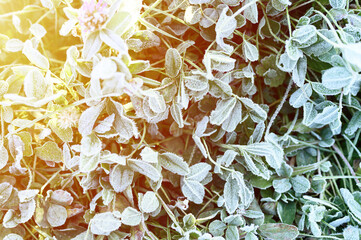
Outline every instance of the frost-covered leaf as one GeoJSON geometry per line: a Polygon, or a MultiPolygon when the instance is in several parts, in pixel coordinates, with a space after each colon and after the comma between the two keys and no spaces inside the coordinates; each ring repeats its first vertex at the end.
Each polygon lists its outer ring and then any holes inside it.
{"type": "MultiPolygon", "coordinates": [[[[348,43],[348,44],[343,46],[343,48],[341,48],[342,52],[342,56],[344,57],[346,61],[352,64],[358,68],[358,70],[361,70],[361,64],[359,60],[361,55],[361,43],[359,42],[357,43],[348,43]]],[[[344,0],[331,0],[329,1],[340,2],[347,2],[344,0]]]]}
{"type": "Polygon", "coordinates": [[[166,53],[165,58],[165,69],[167,74],[171,77],[175,77],[178,75],[182,65],[181,57],[177,49],[173,48],[169,48],[166,53]]]}
{"type": "MultiPolygon", "coordinates": [[[[100,32],[99,36],[101,40],[102,41],[109,46],[117,51],[122,54],[127,52],[127,47],[123,39],[111,30],[104,28],[100,31],[100,32]]],[[[93,44],[98,44],[97,41],[98,41],[96,36],[94,40],[93,39],[93,44]]],[[[92,51],[97,52],[95,50],[97,46],[93,47],[95,48],[92,47],[92,51]]],[[[86,56],[91,56],[91,53],[86,56]]],[[[85,40],[88,41],[88,40],[89,39],[85,40]]]]}
{"type": "Polygon", "coordinates": [[[235,106],[237,101],[235,98],[231,97],[230,98],[224,99],[221,100],[217,102],[217,106],[216,109],[211,112],[210,119],[210,123],[217,125],[221,125],[231,114],[232,111],[235,106]]]}
{"type": "Polygon", "coordinates": [[[206,163],[200,162],[190,167],[190,172],[186,175],[186,179],[188,180],[192,180],[200,182],[205,178],[211,169],[211,167],[210,165],[206,163]]]}
{"type": "Polygon", "coordinates": [[[24,91],[27,97],[32,98],[39,100],[45,97],[46,95],[47,90],[46,85],[46,81],[42,74],[39,70],[33,70],[28,73],[25,77],[24,82],[24,91]]]}
{"type": "Polygon", "coordinates": [[[15,39],[10,39],[6,42],[5,49],[6,51],[11,52],[17,52],[22,50],[24,45],[24,44],[21,40],[17,39],[13,38],[15,39]]]}
{"type": "Polygon", "coordinates": [[[109,175],[109,181],[115,192],[123,192],[126,188],[132,184],[134,173],[132,170],[125,166],[120,165],[116,165],[111,171],[109,175]]]}
{"type": "Polygon", "coordinates": [[[133,170],[138,172],[148,177],[152,180],[156,182],[157,181],[160,179],[161,175],[157,169],[149,163],[142,161],[133,159],[129,159],[128,161],[129,167],[131,167],[133,170]]]}
{"type": "Polygon", "coordinates": [[[292,186],[289,180],[287,179],[277,179],[273,180],[273,186],[276,192],[280,193],[284,193],[291,189],[292,186]]]}
{"type": "Polygon", "coordinates": [[[50,205],[47,211],[47,220],[52,227],[58,227],[64,225],[66,221],[67,217],[67,212],[66,208],[60,205],[56,204],[50,204],[50,205]]]}
{"type": "Polygon", "coordinates": [[[48,141],[45,143],[40,147],[35,148],[35,154],[41,159],[45,161],[57,162],[61,162],[62,160],[62,151],[55,142],[49,141],[48,141]]]}
{"type": "Polygon", "coordinates": [[[158,208],[160,205],[160,203],[155,193],[151,191],[147,191],[144,195],[141,202],[141,208],[144,212],[149,213],[153,212],[158,209],[158,208]]]}
{"type": "Polygon", "coordinates": [[[357,111],[352,117],[348,124],[345,130],[345,132],[346,134],[351,136],[352,135],[360,128],[361,128],[361,112],[357,111]]]}
{"type": "Polygon", "coordinates": [[[205,196],[205,191],[203,185],[197,181],[184,179],[183,180],[181,183],[181,189],[185,197],[186,197],[191,201],[197,204],[201,204],[203,202],[204,194],[205,196]]]}
{"type": "Polygon", "coordinates": [[[33,34],[36,38],[40,39],[45,36],[45,35],[47,32],[45,28],[41,25],[37,23],[33,24],[32,24],[29,30],[30,30],[31,34],[33,34]]]}
{"type": "Polygon", "coordinates": [[[23,240],[23,236],[22,238],[20,235],[13,233],[11,233],[7,235],[2,239],[5,240],[23,240]]]}
{"type": "Polygon", "coordinates": [[[240,186],[236,178],[233,177],[232,174],[230,174],[227,179],[224,188],[224,194],[225,204],[227,211],[227,212],[231,214],[235,212],[239,205],[239,196],[240,186]]]}
{"type": "Polygon", "coordinates": [[[97,78],[106,79],[110,78],[114,75],[117,70],[117,66],[116,63],[109,58],[102,58],[99,63],[97,63],[93,69],[91,75],[92,78],[97,78]]]}
{"type": "Polygon", "coordinates": [[[198,6],[193,6],[191,5],[186,8],[184,16],[184,21],[188,24],[192,25],[198,23],[200,20],[202,16],[201,12],[201,8],[198,6]]]}
{"type": "Polygon", "coordinates": [[[245,40],[244,39],[242,47],[243,49],[243,54],[245,55],[246,59],[247,60],[252,61],[250,62],[257,61],[259,57],[259,53],[257,47],[249,42],[245,40]]]}
{"type": "Polygon", "coordinates": [[[6,148],[2,145],[2,144],[1,142],[0,149],[0,170],[4,168],[8,162],[9,158],[8,152],[6,148]]]}
{"type": "Polygon", "coordinates": [[[304,105],[309,99],[312,93],[312,89],[310,84],[308,83],[302,87],[296,90],[291,96],[289,101],[290,105],[294,107],[294,108],[298,108],[304,105]]]}
{"type": "Polygon", "coordinates": [[[334,90],[326,88],[322,83],[316,82],[312,82],[312,86],[313,90],[319,94],[327,96],[329,95],[333,96],[331,95],[336,95],[340,93],[341,93],[341,89],[332,89],[334,90]]]}
{"type": "Polygon", "coordinates": [[[302,123],[306,126],[310,126],[313,122],[317,115],[317,111],[314,104],[310,102],[307,102],[303,107],[303,116],[302,123]]]}
{"type": "Polygon", "coordinates": [[[145,147],[141,152],[140,155],[142,158],[142,160],[150,163],[158,163],[158,158],[159,154],[158,152],[154,150],[149,147],[145,147]]]}
{"type": "Polygon", "coordinates": [[[170,109],[171,114],[176,123],[178,124],[179,128],[183,128],[184,127],[184,123],[182,113],[180,104],[179,104],[175,102],[174,101],[170,109]]]}
{"type": "Polygon", "coordinates": [[[173,153],[167,152],[169,153],[163,153],[159,155],[159,161],[162,167],[176,174],[183,175],[184,175],[188,174],[190,170],[188,165],[183,159],[183,158],[173,153]]]}
{"type": "Polygon", "coordinates": [[[303,176],[297,176],[293,178],[291,178],[291,180],[292,186],[296,193],[305,193],[310,189],[311,185],[308,179],[303,176]]]}
{"type": "Polygon", "coordinates": [[[105,102],[103,100],[102,102],[85,110],[80,117],[78,125],[78,129],[79,131],[83,136],[91,134],[96,120],[100,114],[103,110],[105,106],[105,102]]]}
{"type": "Polygon", "coordinates": [[[121,222],[126,225],[132,226],[136,226],[140,224],[142,216],[140,212],[137,210],[131,207],[128,207],[122,212],[121,217],[121,222]]]}
{"type": "Polygon", "coordinates": [[[231,45],[227,44],[224,42],[224,38],[228,37],[233,33],[237,26],[237,20],[232,16],[228,16],[226,12],[230,9],[226,6],[222,11],[218,20],[216,24],[215,30],[216,32],[216,39],[217,43],[226,53],[230,53],[233,51],[233,47],[231,45]]]}
{"type": "Polygon", "coordinates": [[[45,69],[49,69],[49,62],[47,58],[43,55],[36,49],[33,46],[30,40],[27,40],[24,44],[24,46],[22,50],[23,54],[28,58],[31,63],[40,68],[45,69]]]}
{"type": "Polygon", "coordinates": [[[268,238],[276,240],[291,240],[296,239],[296,237],[300,234],[296,226],[280,223],[268,223],[266,224],[262,224],[259,228],[261,235],[268,238]]]}
{"type": "Polygon", "coordinates": [[[309,45],[317,41],[316,27],[312,25],[305,25],[293,31],[293,36],[292,40],[296,42],[304,47],[305,45],[309,45]]]}
{"type": "Polygon", "coordinates": [[[89,34],[84,43],[83,52],[83,58],[87,60],[91,59],[99,50],[102,44],[102,41],[99,35],[99,33],[100,32],[96,31],[89,34]]]}
{"type": "Polygon", "coordinates": [[[120,136],[126,140],[128,140],[134,136],[134,137],[138,137],[138,129],[134,121],[124,115],[124,111],[123,106],[119,103],[114,101],[110,101],[112,103],[108,104],[108,110],[110,114],[114,113],[115,114],[114,127],[119,134],[120,136]]]}
{"type": "Polygon", "coordinates": [[[81,153],[87,156],[91,156],[100,153],[101,149],[101,144],[102,144],[100,140],[96,135],[97,134],[92,133],[92,134],[85,136],[84,135],[81,141],[81,153]]]}
{"type": "Polygon", "coordinates": [[[121,220],[114,216],[114,214],[110,212],[105,212],[103,213],[98,213],[91,219],[90,226],[90,231],[94,234],[101,235],[105,235],[107,236],[112,232],[116,230],[121,226],[122,222],[121,220]]]}
{"type": "Polygon", "coordinates": [[[352,73],[347,70],[347,68],[343,67],[336,66],[326,70],[322,75],[322,84],[327,88],[333,90],[339,89],[346,86],[351,83],[353,77],[352,73]]]}
{"type": "Polygon", "coordinates": [[[252,1],[253,0],[245,0],[243,4],[244,7],[245,5],[253,2],[253,4],[249,5],[248,6],[244,11],[244,17],[248,20],[253,23],[253,24],[258,23],[258,14],[257,3],[252,1]]]}
{"type": "Polygon", "coordinates": [[[346,5],[347,1],[345,0],[329,0],[330,4],[333,7],[331,8],[340,9],[344,9],[346,5]]]}
{"type": "Polygon", "coordinates": [[[302,87],[304,84],[305,79],[307,71],[307,58],[304,56],[297,61],[297,62],[296,66],[293,68],[292,73],[292,79],[298,87],[302,87]]]}
{"type": "Polygon", "coordinates": [[[332,122],[337,119],[337,118],[339,114],[339,110],[337,106],[331,105],[333,106],[328,106],[324,108],[322,112],[317,115],[314,120],[315,123],[324,124],[328,124],[332,122]]]}
{"type": "Polygon", "coordinates": [[[4,183],[0,183],[0,205],[2,205],[6,203],[10,197],[12,192],[13,188],[11,184],[7,182],[2,182],[4,183]]]}
{"type": "Polygon", "coordinates": [[[359,240],[360,238],[360,232],[359,234],[360,229],[358,227],[352,226],[346,226],[348,227],[344,228],[343,232],[343,236],[345,240],[359,240]]]}

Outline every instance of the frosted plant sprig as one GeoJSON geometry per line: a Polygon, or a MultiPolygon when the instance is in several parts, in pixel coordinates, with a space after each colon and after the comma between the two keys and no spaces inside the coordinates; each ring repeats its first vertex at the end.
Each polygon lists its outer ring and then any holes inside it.
{"type": "Polygon", "coordinates": [[[77,126],[77,124],[79,120],[80,115],[77,109],[72,107],[59,112],[58,113],[56,116],[57,120],[57,124],[60,128],[65,129],[77,126]]]}
{"type": "Polygon", "coordinates": [[[79,24],[83,33],[93,32],[94,31],[101,28],[105,23],[107,20],[109,16],[108,15],[109,11],[108,4],[102,0],[99,0],[97,3],[95,0],[91,0],[89,1],[85,1],[79,10],[79,17],[78,15],[79,24]]]}

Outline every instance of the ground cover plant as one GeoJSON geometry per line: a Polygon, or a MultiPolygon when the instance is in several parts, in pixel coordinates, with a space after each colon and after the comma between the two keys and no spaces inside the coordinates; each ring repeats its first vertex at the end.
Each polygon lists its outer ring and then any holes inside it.
{"type": "Polygon", "coordinates": [[[361,211],[360,161],[361,107],[359,91],[361,86],[361,17],[359,0],[182,0],[2,0],[0,4],[0,104],[1,130],[0,153],[0,201],[1,213],[0,238],[8,240],[29,239],[87,240],[100,239],[200,239],[204,240],[269,239],[279,240],[298,239],[360,239],[361,211]]]}

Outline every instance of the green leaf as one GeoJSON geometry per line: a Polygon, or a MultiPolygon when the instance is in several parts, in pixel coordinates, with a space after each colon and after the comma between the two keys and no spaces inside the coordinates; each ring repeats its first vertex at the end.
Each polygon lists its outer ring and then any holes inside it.
{"type": "Polygon", "coordinates": [[[135,226],[139,225],[141,221],[142,215],[140,212],[135,209],[131,207],[128,207],[122,212],[121,217],[121,222],[126,225],[131,226],[135,226]]]}
{"type": "Polygon", "coordinates": [[[166,74],[171,77],[173,78],[177,76],[178,75],[180,71],[182,66],[182,62],[181,57],[177,49],[173,48],[169,48],[166,53],[165,58],[165,66],[166,74]]]}
{"type": "Polygon", "coordinates": [[[336,90],[346,86],[350,84],[352,80],[353,76],[353,74],[346,69],[348,68],[336,66],[326,70],[322,75],[322,84],[327,88],[332,90],[336,90]]]}
{"type": "Polygon", "coordinates": [[[291,240],[296,239],[296,237],[300,234],[296,226],[280,223],[269,223],[267,224],[262,224],[259,228],[261,235],[268,238],[275,240],[291,240]]]}
{"type": "Polygon", "coordinates": [[[183,158],[173,153],[167,152],[169,153],[164,153],[159,155],[159,161],[162,167],[176,174],[183,175],[185,175],[189,173],[190,172],[188,164],[183,160],[183,158]]]}
{"type": "Polygon", "coordinates": [[[98,213],[91,219],[90,224],[90,229],[91,233],[99,235],[105,235],[107,236],[112,232],[116,230],[121,226],[122,222],[121,220],[114,216],[114,214],[110,212],[105,212],[103,213],[98,213]]]}
{"type": "Polygon", "coordinates": [[[296,209],[296,201],[289,201],[288,203],[281,201],[279,201],[277,205],[277,212],[279,217],[282,222],[282,223],[291,224],[292,224],[295,219],[296,209]]]}
{"type": "Polygon", "coordinates": [[[205,191],[203,185],[197,181],[184,179],[181,182],[181,189],[185,197],[186,197],[191,201],[197,204],[201,204],[203,202],[204,194],[205,196],[205,191]]]}
{"type": "Polygon", "coordinates": [[[155,193],[151,191],[147,191],[144,195],[141,201],[140,207],[144,212],[149,213],[153,212],[158,209],[158,208],[160,205],[160,203],[155,193]]]}

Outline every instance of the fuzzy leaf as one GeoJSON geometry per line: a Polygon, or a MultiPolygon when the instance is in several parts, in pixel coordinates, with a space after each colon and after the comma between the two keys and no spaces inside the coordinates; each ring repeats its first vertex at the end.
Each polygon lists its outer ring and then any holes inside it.
{"type": "Polygon", "coordinates": [[[90,231],[94,234],[101,235],[105,235],[107,236],[112,232],[118,229],[121,225],[122,221],[115,217],[113,213],[109,212],[106,212],[102,213],[98,213],[91,219],[90,226],[90,231]]]}
{"type": "Polygon", "coordinates": [[[202,184],[196,181],[192,180],[183,179],[182,183],[181,184],[181,189],[185,197],[186,197],[191,201],[197,204],[201,204],[203,201],[203,197],[204,199],[205,192],[204,188],[202,184]]]}
{"type": "Polygon", "coordinates": [[[167,152],[169,153],[164,153],[159,155],[159,161],[162,167],[176,174],[183,175],[184,175],[188,174],[190,170],[189,169],[188,165],[183,159],[183,158],[173,153],[167,152]]]}
{"type": "Polygon", "coordinates": [[[174,78],[175,77],[178,75],[182,65],[181,57],[177,49],[171,48],[169,48],[166,53],[165,58],[165,68],[166,72],[169,76],[174,78]]]}
{"type": "Polygon", "coordinates": [[[341,67],[337,66],[326,70],[322,75],[322,84],[327,88],[333,90],[339,89],[346,86],[351,83],[353,76],[345,67],[341,67]]]}

